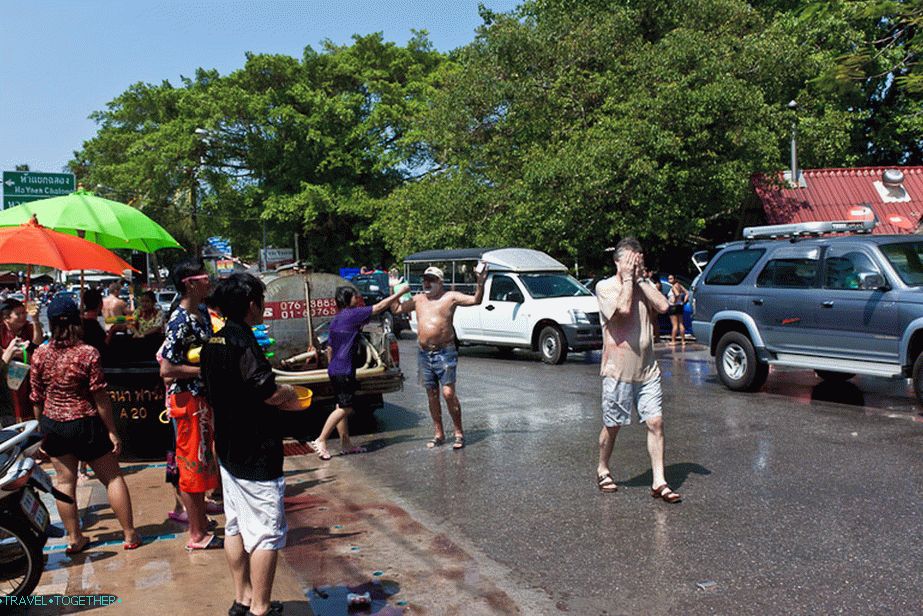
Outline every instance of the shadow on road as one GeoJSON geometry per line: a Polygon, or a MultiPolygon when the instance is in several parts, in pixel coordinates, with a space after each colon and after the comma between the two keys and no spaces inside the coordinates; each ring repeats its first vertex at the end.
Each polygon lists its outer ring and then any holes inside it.
{"type": "MultiPolygon", "coordinates": [[[[713,472],[701,465],[696,463],[678,463],[665,466],[665,476],[672,489],[678,490],[685,482],[691,474],[702,475],[709,475],[713,472]]],[[[633,487],[651,486],[653,479],[652,470],[647,471],[624,482],[617,482],[621,485],[633,487]]]]}

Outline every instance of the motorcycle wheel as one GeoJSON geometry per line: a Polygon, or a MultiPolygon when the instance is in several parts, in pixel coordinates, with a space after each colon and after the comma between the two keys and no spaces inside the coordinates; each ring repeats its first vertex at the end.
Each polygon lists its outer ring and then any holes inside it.
{"type": "Polygon", "coordinates": [[[0,521],[0,596],[29,596],[37,585],[44,568],[44,560],[41,541],[26,521],[4,516],[0,521]]]}

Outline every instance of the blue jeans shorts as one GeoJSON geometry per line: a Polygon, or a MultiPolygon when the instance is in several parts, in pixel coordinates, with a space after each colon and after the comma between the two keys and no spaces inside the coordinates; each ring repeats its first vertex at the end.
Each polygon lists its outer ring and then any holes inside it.
{"type": "Polygon", "coordinates": [[[659,374],[646,382],[642,383],[623,382],[609,377],[603,378],[602,404],[603,420],[604,426],[611,427],[629,425],[631,421],[632,409],[636,408],[640,423],[644,423],[649,419],[662,416],[662,397],[661,378],[659,374]]]}
{"type": "Polygon", "coordinates": [[[418,356],[418,372],[420,384],[427,389],[436,389],[441,385],[450,385],[456,383],[456,378],[458,355],[457,350],[453,345],[434,351],[420,349],[418,356]]]}

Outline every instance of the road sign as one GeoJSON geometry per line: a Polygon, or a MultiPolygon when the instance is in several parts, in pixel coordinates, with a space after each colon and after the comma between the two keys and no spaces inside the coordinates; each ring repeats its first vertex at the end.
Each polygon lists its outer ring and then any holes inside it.
{"type": "Polygon", "coordinates": [[[3,210],[12,207],[28,202],[69,194],[75,190],[75,176],[69,173],[24,172],[12,171],[2,171],[3,210]]]}

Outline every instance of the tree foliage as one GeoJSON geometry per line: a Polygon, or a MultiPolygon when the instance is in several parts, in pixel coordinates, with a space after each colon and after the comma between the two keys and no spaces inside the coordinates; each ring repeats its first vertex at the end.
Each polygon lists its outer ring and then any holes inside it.
{"type": "Polygon", "coordinates": [[[356,36],[350,45],[306,48],[302,58],[250,54],[241,68],[225,76],[201,69],[180,84],[135,84],[95,116],[100,130],[76,155],[71,167],[91,185],[102,184],[133,195],[139,205],[159,215],[190,246],[211,232],[230,236],[239,252],[255,254],[261,224],[267,225],[273,243],[287,246],[294,231],[307,237],[308,256],[323,270],[349,263],[384,262],[421,249],[511,245],[536,247],[568,261],[600,262],[603,248],[622,235],[634,234],[663,253],[733,236],[751,192],[750,175],[786,167],[790,130],[797,125],[801,167],[923,163],[923,115],[918,73],[920,0],[803,3],[790,0],[528,0],[512,13],[481,10],[482,24],[471,43],[446,55],[435,52],[422,32],[402,47],[382,40],[381,35],[356,36]],[[786,108],[792,98],[798,102],[797,114],[786,108]],[[204,142],[195,128],[209,131],[204,142]]]}

